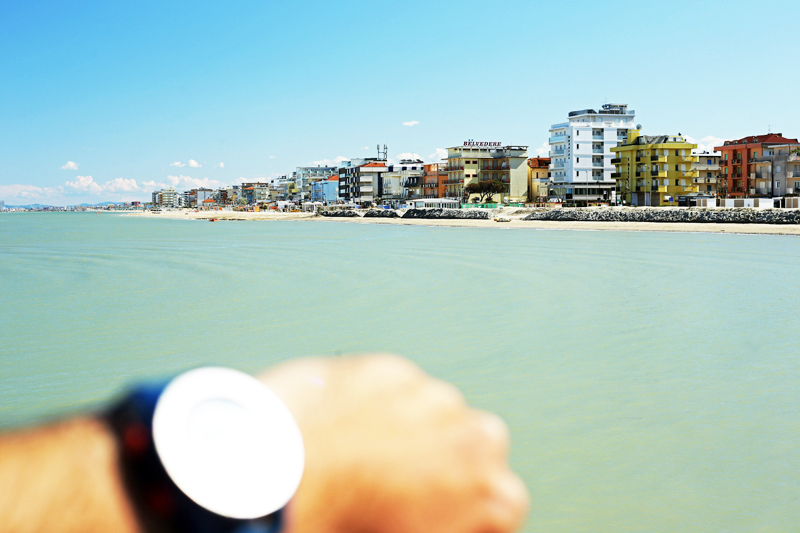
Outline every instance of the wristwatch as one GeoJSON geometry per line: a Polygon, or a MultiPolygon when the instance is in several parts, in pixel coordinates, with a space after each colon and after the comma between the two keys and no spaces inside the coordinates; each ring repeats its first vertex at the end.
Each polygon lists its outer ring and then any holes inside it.
{"type": "Polygon", "coordinates": [[[123,480],[144,531],[158,533],[187,532],[210,533],[278,533],[281,528],[282,511],[296,491],[303,473],[304,451],[301,433],[290,411],[270,389],[251,376],[235,370],[217,367],[205,367],[186,372],[166,382],[137,386],[109,411],[104,417],[117,439],[123,480]]]}

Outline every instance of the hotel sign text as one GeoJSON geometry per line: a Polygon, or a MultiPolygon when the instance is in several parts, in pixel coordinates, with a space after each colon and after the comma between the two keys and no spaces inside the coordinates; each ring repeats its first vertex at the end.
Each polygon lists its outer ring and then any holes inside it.
{"type": "Polygon", "coordinates": [[[463,145],[465,147],[483,147],[492,148],[501,147],[502,143],[498,142],[476,142],[471,140],[469,141],[465,141],[463,145]]]}

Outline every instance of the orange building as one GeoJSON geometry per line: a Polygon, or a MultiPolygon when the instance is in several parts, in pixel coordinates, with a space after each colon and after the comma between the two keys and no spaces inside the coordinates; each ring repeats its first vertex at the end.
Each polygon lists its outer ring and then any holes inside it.
{"type": "Polygon", "coordinates": [[[793,144],[798,144],[798,140],[785,138],[779,133],[765,135],[751,136],[736,140],[725,141],[723,145],[713,149],[721,153],[720,161],[721,173],[720,178],[727,183],[727,196],[732,197],[743,197],[755,194],[755,165],[757,158],[765,156],[765,150],[771,146],[793,144]]]}
{"type": "Polygon", "coordinates": [[[424,164],[423,185],[423,198],[444,198],[446,195],[446,188],[447,172],[438,163],[424,164]]]}

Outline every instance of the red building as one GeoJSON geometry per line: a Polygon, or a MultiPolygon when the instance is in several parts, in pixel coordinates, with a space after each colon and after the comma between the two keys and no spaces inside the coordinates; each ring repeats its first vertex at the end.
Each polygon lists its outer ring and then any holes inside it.
{"type": "Polygon", "coordinates": [[[725,141],[723,145],[713,149],[721,153],[720,164],[722,170],[720,178],[725,180],[727,184],[727,196],[732,197],[745,197],[755,193],[755,167],[756,159],[764,156],[766,148],[777,145],[798,144],[798,140],[786,138],[779,133],[772,133],[764,135],[751,136],[736,140],[725,141]]]}

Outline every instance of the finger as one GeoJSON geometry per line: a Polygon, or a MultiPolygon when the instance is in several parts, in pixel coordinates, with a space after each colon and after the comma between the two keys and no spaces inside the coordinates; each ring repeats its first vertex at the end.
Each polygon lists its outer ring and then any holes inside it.
{"type": "Polygon", "coordinates": [[[528,492],[520,477],[509,471],[507,471],[495,477],[492,484],[490,496],[485,505],[485,514],[481,524],[477,528],[475,533],[508,533],[516,531],[522,526],[528,509],[528,492]]]}
{"type": "Polygon", "coordinates": [[[509,429],[504,420],[494,413],[480,410],[473,410],[469,426],[475,443],[482,447],[484,451],[489,451],[491,458],[505,460],[509,454],[510,440],[509,429]]]}

